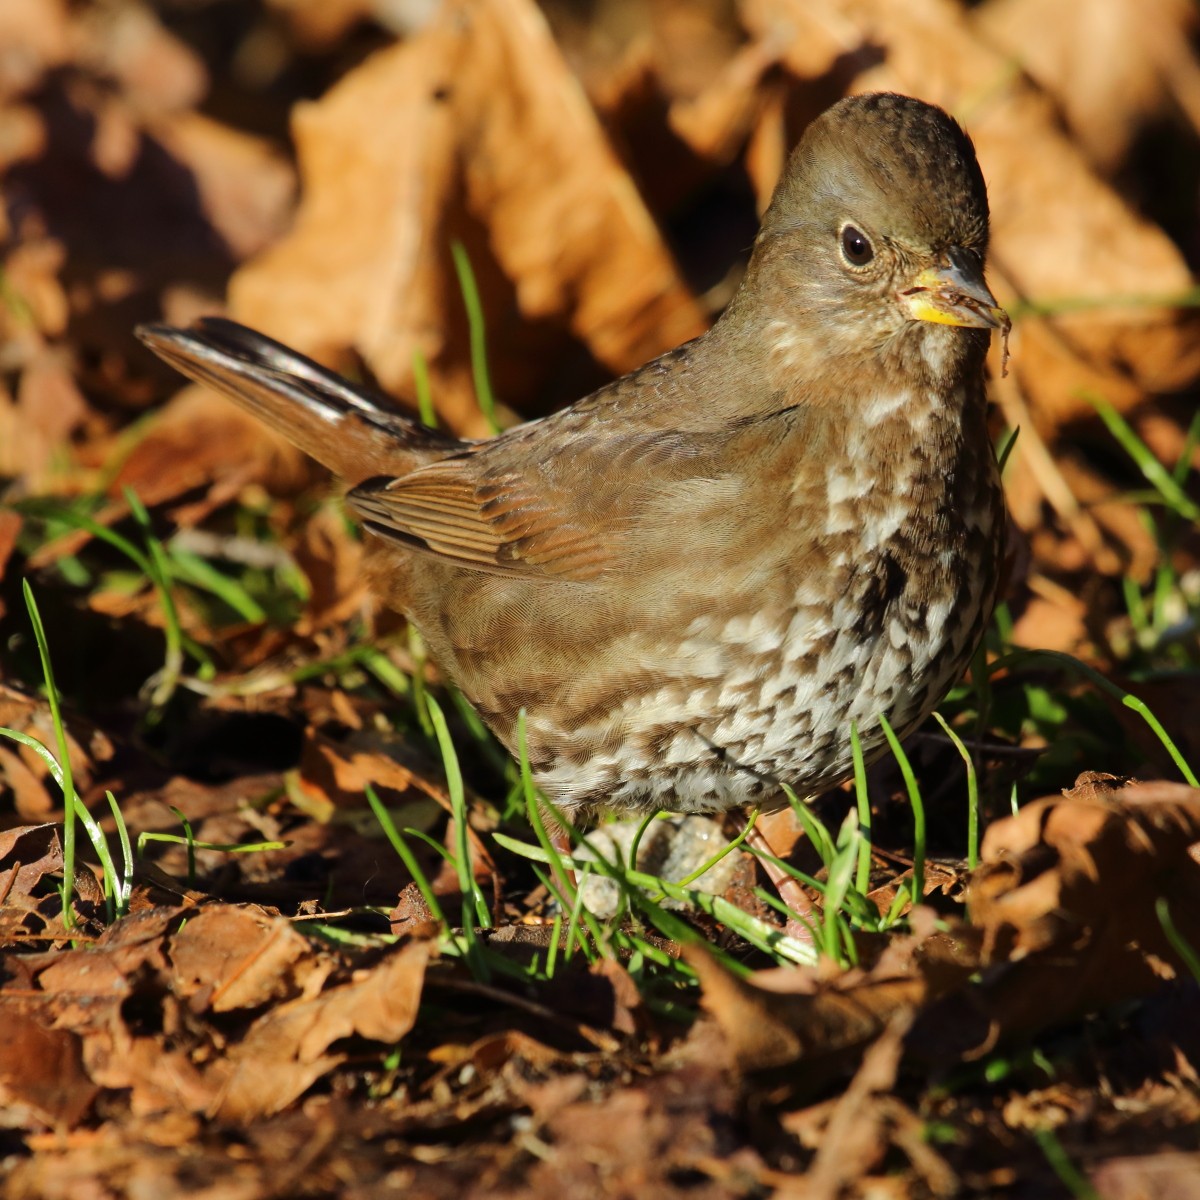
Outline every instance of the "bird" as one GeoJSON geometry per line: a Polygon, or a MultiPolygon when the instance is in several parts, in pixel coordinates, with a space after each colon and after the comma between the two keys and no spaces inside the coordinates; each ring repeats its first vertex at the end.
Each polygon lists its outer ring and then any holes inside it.
{"type": "Polygon", "coordinates": [[[869,763],[888,749],[880,717],[902,738],[916,729],[966,669],[996,603],[1005,519],[1002,485],[987,425],[985,361],[993,331],[1007,336],[1009,320],[984,281],[990,219],[985,182],[969,135],[941,108],[906,95],[872,92],[842,99],[811,122],[789,158],[763,219],[738,291],[708,331],[561,410],[480,441],[465,441],[418,424],[377,391],[349,382],[279,342],[225,318],[138,327],[140,339],[186,376],[226,394],[324,464],[347,484],[346,503],[364,531],[368,583],[419,630],[432,656],[513,756],[525,752],[540,790],[571,820],[658,810],[712,814],[784,803],[784,784],[808,800],[852,776],[851,725],[869,763]]]}

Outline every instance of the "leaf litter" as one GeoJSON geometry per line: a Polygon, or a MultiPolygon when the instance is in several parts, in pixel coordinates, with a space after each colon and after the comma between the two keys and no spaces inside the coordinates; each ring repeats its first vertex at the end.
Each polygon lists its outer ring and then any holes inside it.
{"type": "MultiPolygon", "coordinates": [[[[110,790],[136,842],[122,918],[88,854],[74,862],[73,928],[62,926],[62,798],[44,759],[21,743],[0,740],[0,1105],[6,1195],[420,1195],[909,1196],[1042,1194],[1072,1178],[1106,1197],[1188,1194],[1199,1172],[1195,1010],[1200,791],[1171,780],[1175,760],[1135,713],[1051,672],[1005,668],[946,702],[981,776],[987,826],[977,871],[963,868],[965,766],[936,732],[911,748],[936,832],[922,899],[901,927],[858,932],[854,960],[783,967],[695,908],[609,947],[492,833],[532,842],[512,776],[449,703],[435,664],[362,589],[357,544],[317,469],[215,396],[178,384],[132,342],[135,321],[224,310],[416,406],[423,363],[439,422],[461,433],[486,433],[453,244],[463,245],[478,286],[502,420],[535,415],[701,331],[734,282],[755,217],[803,123],[844,91],[896,87],[950,106],[976,137],[994,208],[993,284],[1014,319],[1010,377],[995,358],[997,425],[1022,426],[1005,480],[1020,538],[1004,620],[1015,644],[1068,651],[1150,703],[1194,763],[1185,715],[1196,700],[1197,547],[1186,499],[1195,443],[1194,206],[1166,167],[1196,149],[1194,15],[1183,4],[1111,5],[1104,22],[1009,0],[910,6],[883,0],[598,3],[268,4],[184,10],[126,0],[97,5],[7,0],[0,26],[0,725],[55,745],[19,586],[29,576],[47,617],[78,796],[116,842],[110,790]],[[457,810],[425,723],[427,691],[444,701],[464,761],[472,874],[455,868],[457,810]],[[1134,442],[1114,443],[1089,396],[1101,396],[1177,481],[1147,497],[1134,442]],[[177,622],[182,685],[161,705],[144,689],[177,622]],[[396,820],[419,880],[394,855],[362,795],[371,784],[396,820]],[[121,547],[166,555],[170,606],[121,547]]],[[[912,891],[911,821],[893,770],[870,773],[870,898],[885,912],[912,891]]],[[[768,921],[749,858],[734,852],[720,898],[768,921]]],[[[809,840],[771,836],[819,884],[830,878],[809,840]]],[[[840,794],[817,805],[835,828],[849,801],[840,794]]]]}

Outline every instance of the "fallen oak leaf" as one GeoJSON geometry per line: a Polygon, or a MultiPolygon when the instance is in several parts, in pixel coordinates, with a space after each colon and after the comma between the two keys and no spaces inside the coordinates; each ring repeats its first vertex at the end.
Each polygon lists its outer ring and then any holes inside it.
{"type": "Polygon", "coordinates": [[[334,987],[319,995],[279,1005],[258,1019],[221,1065],[230,1071],[210,1113],[225,1120],[244,1121],[281,1111],[317,1080],[343,1062],[345,1055],[332,1049],[335,1043],[352,1035],[392,1045],[406,1035],[415,1023],[431,948],[428,942],[409,942],[345,985],[334,987]]]}
{"type": "MultiPolygon", "coordinates": [[[[917,934],[895,939],[870,971],[856,969],[839,973],[828,963],[759,971],[748,980],[739,979],[719,965],[702,946],[684,946],[683,955],[700,977],[704,1006],[719,1024],[736,1067],[745,1072],[775,1071],[801,1062],[803,1090],[810,1091],[854,1064],[864,1050],[895,1021],[907,1022],[933,998],[963,985],[978,966],[977,948],[968,930],[945,931],[928,910],[916,910],[917,934]]],[[[789,1081],[800,1078],[794,1069],[788,1072],[789,1081]]]]}
{"type": "MultiPolygon", "coordinates": [[[[0,832],[0,912],[9,917],[22,913],[39,912],[47,916],[56,911],[51,901],[59,896],[65,864],[57,824],[44,823],[39,825],[21,826],[0,832]]],[[[86,864],[76,863],[74,871],[73,886],[76,904],[94,908],[102,905],[104,897],[95,875],[86,864]]]]}
{"type": "Polygon", "coordinates": [[[986,833],[982,847],[984,864],[970,884],[968,901],[972,920],[984,930],[984,961],[1018,960],[1039,951],[1060,950],[1092,942],[1112,931],[1165,949],[1165,938],[1152,911],[1160,894],[1178,902],[1171,909],[1189,909],[1188,899],[1200,898],[1200,869],[1189,855],[1189,847],[1200,841],[1200,790],[1170,782],[1136,783],[1097,773],[1084,773],[1071,791],[1026,805],[1017,815],[994,824],[986,833]]]}
{"type": "Polygon", "coordinates": [[[60,1131],[75,1126],[88,1111],[100,1090],[84,1070],[81,1039],[68,1029],[53,1027],[50,1016],[41,1005],[33,1005],[0,993],[0,1108],[4,1113],[6,1127],[26,1128],[49,1127],[60,1131]]]}
{"type": "Polygon", "coordinates": [[[892,1094],[895,1087],[903,1053],[903,1042],[912,1014],[898,1013],[866,1051],[861,1064],[843,1095],[833,1103],[818,1143],[814,1161],[805,1176],[804,1200],[836,1200],[847,1193],[845,1189],[879,1167],[889,1147],[896,1144],[905,1152],[933,1195],[948,1196],[959,1193],[959,1180],[944,1159],[928,1146],[920,1120],[892,1094]]]}
{"type": "Polygon", "coordinates": [[[983,842],[984,862],[968,890],[972,927],[955,923],[892,944],[869,972],[851,971],[825,979],[818,968],[791,968],[761,972],[748,981],[736,979],[701,950],[688,947],[684,954],[700,976],[705,1005],[721,1028],[736,1066],[745,1071],[767,1071],[802,1062],[805,1088],[845,1068],[895,1020],[907,1012],[915,1018],[905,1049],[917,1058],[941,1067],[959,1059],[977,1059],[1005,1038],[1026,1038],[1060,1022],[1147,994],[1178,973],[1180,961],[1158,918],[1157,903],[1165,897],[1180,937],[1200,946],[1200,868],[1190,850],[1200,839],[1200,790],[1173,783],[1137,784],[1090,772],[1067,794],[1038,801],[992,826],[983,842]],[[982,966],[985,972],[976,984],[969,979],[982,966]]]}
{"type": "Polygon", "coordinates": [[[1080,22],[1070,0],[989,0],[971,12],[972,23],[993,43],[1005,49],[1036,82],[1054,97],[1074,138],[1107,176],[1121,167],[1141,130],[1170,110],[1172,46],[1188,47],[1195,28],[1195,8],[1185,0],[1117,0],[1094,10],[1092,21],[1080,22]]]}
{"type": "Polygon", "coordinates": [[[1097,773],[1084,773],[1071,791],[1028,804],[1015,816],[993,824],[983,841],[983,863],[968,890],[968,906],[982,940],[983,975],[980,983],[924,1010],[909,1037],[911,1051],[940,1065],[955,1058],[978,1059],[1004,1040],[1026,1039],[1047,1028],[1149,994],[1180,974],[1181,961],[1159,920],[1158,903],[1165,898],[1179,936],[1193,946],[1200,945],[1200,867],[1190,853],[1200,838],[1200,790],[1172,782],[1136,783],[1097,773]]]}
{"type": "MultiPolygon", "coordinates": [[[[81,1095],[93,1095],[99,1090],[125,1093],[132,1110],[144,1112],[178,1109],[201,1111],[210,1103],[215,1089],[191,1058],[191,1040],[178,1019],[178,1002],[167,987],[164,946],[167,932],[183,912],[179,908],[148,911],[114,924],[91,946],[12,958],[11,976],[0,989],[0,1010],[6,1026],[25,1013],[49,1030],[62,1031],[78,1041],[84,1078],[80,1081],[81,1095]],[[174,1028],[174,1038],[163,1034],[174,1028]]],[[[62,1049],[62,1042],[47,1045],[47,1053],[62,1049]]],[[[70,1080],[70,1058],[62,1062],[70,1080]]],[[[26,1044],[25,1055],[38,1052],[26,1044]]]]}
{"type": "Polygon", "coordinates": [[[287,920],[272,916],[254,906],[214,904],[189,920],[170,942],[170,956],[173,968],[172,989],[175,994],[190,1001],[194,1010],[208,1009],[217,1013],[257,1007],[282,998],[289,999],[318,989],[332,967],[316,962],[311,945],[287,920]]]}

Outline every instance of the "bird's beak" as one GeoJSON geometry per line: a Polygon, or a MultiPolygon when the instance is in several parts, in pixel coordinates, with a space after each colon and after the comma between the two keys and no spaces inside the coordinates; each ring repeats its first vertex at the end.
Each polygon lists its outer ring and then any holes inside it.
{"type": "Polygon", "coordinates": [[[940,264],[921,271],[909,287],[901,290],[900,297],[909,310],[910,319],[952,326],[999,329],[1006,332],[1012,323],[1007,314],[998,304],[984,282],[977,257],[959,247],[952,247],[943,255],[940,264]]]}

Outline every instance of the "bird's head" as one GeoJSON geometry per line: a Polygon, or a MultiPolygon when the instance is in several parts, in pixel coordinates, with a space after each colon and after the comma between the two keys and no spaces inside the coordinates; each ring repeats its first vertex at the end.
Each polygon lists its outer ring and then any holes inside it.
{"type": "Polygon", "coordinates": [[[765,216],[747,276],[770,338],[775,337],[783,353],[793,346],[798,361],[811,363],[889,351],[945,362],[978,360],[986,349],[988,330],[1006,331],[1009,321],[983,280],[989,228],[986,187],[970,139],[954,119],[939,108],[910,97],[881,93],[850,97],[833,106],[811,124],[790,159],[765,216]]]}

